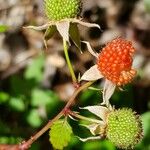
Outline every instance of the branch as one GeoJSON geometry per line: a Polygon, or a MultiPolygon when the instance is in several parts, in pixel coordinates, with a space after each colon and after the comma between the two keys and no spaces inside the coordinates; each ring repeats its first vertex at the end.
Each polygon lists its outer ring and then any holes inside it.
{"type": "Polygon", "coordinates": [[[23,142],[19,145],[19,150],[26,150],[31,146],[34,141],[35,141],[49,129],[52,125],[52,124],[66,113],[66,109],[67,111],[73,104],[75,100],[75,99],[79,93],[83,90],[87,88],[95,82],[93,80],[92,82],[88,82],[84,84],[75,90],[73,94],[69,100],[64,108],[51,120],[38,132],[28,140],[23,142]]]}

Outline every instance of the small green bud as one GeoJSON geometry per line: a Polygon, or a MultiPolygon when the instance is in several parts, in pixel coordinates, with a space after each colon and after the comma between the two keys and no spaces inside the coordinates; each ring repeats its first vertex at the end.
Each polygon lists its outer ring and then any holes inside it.
{"type": "Polygon", "coordinates": [[[78,16],[80,12],[81,2],[81,0],[45,0],[45,12],[47,16],[50,20],[57,21],[68,18],[74,18],[78,16]]]}
{"type": "Polygon", "coordinates": [[[125,109],[125,108],[123,109],[115,110],[111,112],[108,116],[107,121],[106,135],[108,139],[118,147],[123,149],[134,148],[137,143],[142,139],[142,124],[140,119],[138,115],[136,115],[134,111],[133,113],[131,109],[125,109]]]}

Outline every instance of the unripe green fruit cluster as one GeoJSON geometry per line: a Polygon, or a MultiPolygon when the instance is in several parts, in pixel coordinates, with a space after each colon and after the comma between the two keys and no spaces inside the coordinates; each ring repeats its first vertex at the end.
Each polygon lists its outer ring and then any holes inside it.
{"type": "Polygon", "coordinates": [[[81,1],[79,0],[45,0],[45,12],[48,18],[49,19],[53,21],[57,21],[68,18],[74,18],[78,16],[80,12],[81,1]]]}
{"type": "Polygon", "coordinates": [[[133,148],[142,138],[142,127],[140,118],[133,112],[129,109],[118,109],[120,110],[116,110],[110,113],[108,116],[107,124],[106,133],[107,138],[118,147],[124,149],[133,148]]]}

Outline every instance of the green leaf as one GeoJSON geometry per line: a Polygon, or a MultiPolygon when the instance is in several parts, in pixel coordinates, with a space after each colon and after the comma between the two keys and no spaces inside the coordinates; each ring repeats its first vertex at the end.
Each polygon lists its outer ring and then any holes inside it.
{"type": "Polygon", "coordinates": [[[8,26],[4,25],[0,25],[0,33],[6,32],[8,30],[8,26]]]}
{"type": "Polygon", "coordinates": [[[150,13],[150,0],[144,0],[144,4],[147,12],[150,13]]]}
{"type": "Polygon", "coordinates": [[[53,26],[48,27],[44,35],[44,39],[47,41],[54,35],[56,31],[57,31],[56,26],[53,25],[53,26]]]}
{"type": "Polygon", "coordinates": [[[34,79],[38,82],[42,80],[43,76],[43,72],[44,62],[44,56],[40,56],[36,58],[32,61],[32,62],[27,68],[25,72],[25,78],[28,79],[34,79]]]}
{"type": "Polygon", "coordinates": [[[146,135],[150,134],[149,132],[150,130],[150,125],[149,127],[150,119],[150,111],[147,112],[143,114],[142,115],[142,119],[144,131],[144,135],[146,135]]]}
{"type": "Polygon", "coordinates": [[[103,140],[99,141],[95,141],[87,142],[83,144],[83,148],[81,149],[86,150],[116,150],[115,146],[110,142],[106,140],[101,141],[103,140]]]}
{"type": "Polygon", "coordinates": [[[9,98],[9,95],[8,94],[4,92],[0,92],[0,104],[3,103],[7,102],[9,98]]]}
{"type": "Polygon", "coordinates": [[[77,25],[78,24],[72,23],[70,25],[70,29],[69,30],[70,36],[75,45],[77,46],[81,53],[82,53],[81,46],[80,38],[79,34],[80,36],[79,31],[77,25]]]}
{"type": "Polygon", "coordinates": [[[55,122],[54,123],[51,128],[50,132],[49,136],[50,134],[50,141],[54,148],[57,149],[61,150],[68,145],[68,144],[71,139],[72,129],[71,127],[66,120],[59,120],[55,122]]]}
{"type": "Polygon", "coordinates": [[[21,98],[13,97],[12,97],[9,102],[9,104],[14,110],[22,112],[25,110],[25,104],[21,98]]]}
{"type": "Polygon", "coordinates": [[[11,136],[10,137],[6,136],[0,136],[0,143],[3,144],[17,144],[17,143],[22,141],[23,139],[19,137],[15,137],[11,136]]]}
{"type": "Polygon", "coordinates": [[[27,80],[18,75],[14,75],[12,76],[10,82],[11,80],[11,94],[14,95],[15,95],[15,97],[19,95],[19,96],[22,95],[22,96],[28,94],[30,94],[30,90],[35,86],[35,81],[33,80],[27,80]]]}
{"type": "Polygon", "coordinates": [[[150,123],[149,125],[150,121],[150,111],[145,112],[144,115],[143,113],[141,117],[142,121],[144,135],[143,133],[144,136],[143,139],[136,147],[137,150],[149,150],[150,146],[150,141],[149,143],[150,139],[150,123]]]}
{"type": "Polygon", "coordinates": [[[56,100],[58,100],[58,98],[56,94],[54,92],[50,91],[46,91],[39,89],[33,89],[31,97],[32,100],[31,103],[32,106],[39,106],[43,105],[44,106],[48,104],[52,104],[55,103],[56,100]]]}
{"type": "Polygon", "coordinates": [[[26,120],[27,118],[27,121],[31,126],[36,128],[40,127],[40,126],[42,123],[42,118],[41,118],[37,109],[32,109],[28,114],[26,120]]]}

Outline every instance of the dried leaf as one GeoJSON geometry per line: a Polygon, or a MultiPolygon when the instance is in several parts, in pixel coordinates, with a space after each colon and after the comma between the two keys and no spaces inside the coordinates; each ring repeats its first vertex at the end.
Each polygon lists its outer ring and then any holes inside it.
{"type": "Polygon", "coordinates": [[[97,58],[98,57],[98,53],[94,52],[94,51],[91,46],[89,42],[85,41],[81,41],[86,44],[89,52],[94,56],[97,58]]]}
{"type": "Polygon", "coordinates": [[[31,29],[39,31],[46,29],[51,25],[47,23],[48,24],[45,24],[41,26],[27,26],[22,28],[24,28],[31,29]]]}
{"type": "MultiPolygon", "coordinates": [[[[93,134],[91,135],[96,135],[100,134],[100,126],[102,125],[98,124],[92,124],[88,125],[81,125],[83,126],[90,130],[90,132],[93,134]]],[[[103,122],[103,124],[104,124],[104,123],[103,122]]]]}
{"type": "Polygon", "coordinates": [[[70,22],[68,21],[63,21],[56,24],[57,29],[62,37],[64,37],[62,38],[68,42],[69,42],[69,30],[70,22]]]}
{"type": "Polygon", "coordinates": [[[96,27],[100,29],[100,26],[98,24],[92,23],[84,22],[78,19],[72,19],[71,21],[75,23],[78,23],[84,26],[89,27],[96,27]]]}
{"type": "Polygon", "coordinates": [[[101,137],[99,136],[92,136],[94,137],[83,138],[77,137],[79,140],[83,142],[96,140],[101,139],[101,137]]]}
{"type": "Polygon", "coordinates": [[[81,53],[82,53],[81,46],[80,38],[79,34],[80,36],[78,28],[76,23],[71,23],[70,25],[70,29],[69,30],[70,36],[75,45],[77,46],[81,53]]]}
{"type": "Polygon", "coordinates": [[[103,76],[97,68],[97,65],[95,65],[93,66],[82,75],[81,80],[92,81],[97,80],[101,78],[103,78],[103,76]]]}
{"type": "Polygon", "coordinates": [[[86,109],[92,113],[100,118],[105,122],[106,120],[106,116],[109,112],[108,108],[107,108],[103,106],[100,106],[97,105],[93,106],[88,106],[81,109],[86,109]]]}
{"type": "Polygon", "coordinates": [[[106,104],[107,107],[109,104],[109,100],[113,94],[115,90],[116,86],[116,85],[111,82],[112,81],[106,80],[104,85],[103,94],[103,100],[102,104],[106,104]]]}

